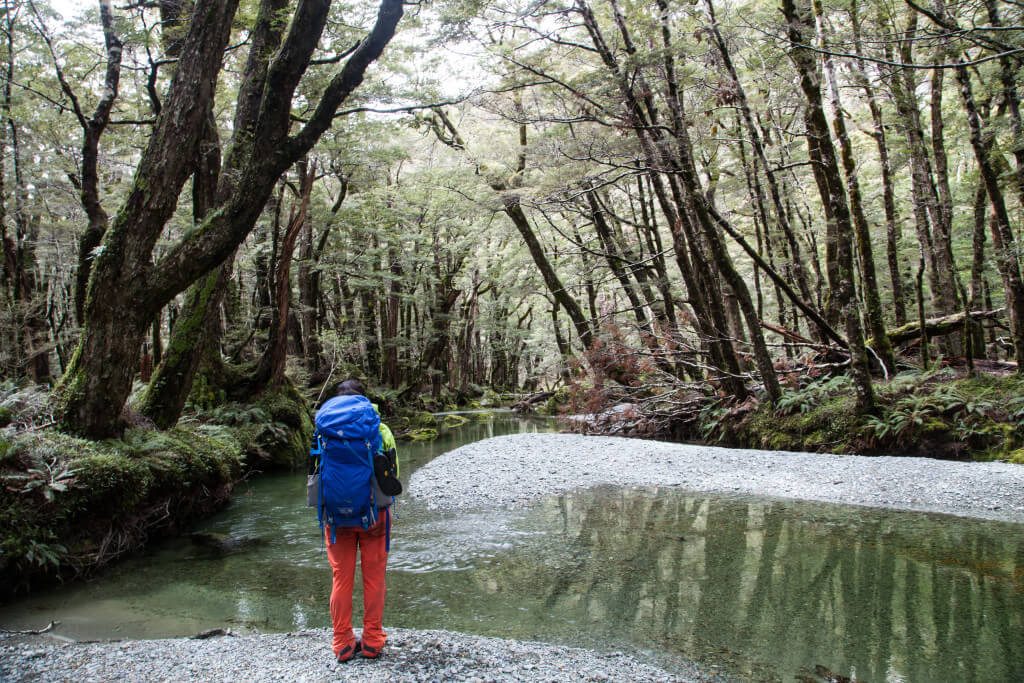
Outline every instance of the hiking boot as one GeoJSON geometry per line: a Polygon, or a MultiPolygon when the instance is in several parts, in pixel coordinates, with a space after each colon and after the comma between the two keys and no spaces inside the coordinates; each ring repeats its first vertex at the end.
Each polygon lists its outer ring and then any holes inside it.
{"type": "Polygon", "coordinates": [[[353,659],[361,650],[361,643],[357,640],[353,645],[347,646],[340,651],[337,655],[337,659],[339,663],[344,663],[353,659]]]}
{"type": "Polygon", "coordinates": [[[364,658],[371,659],[375,659],[380,657],[383,648],[381,647],[376,648],[371,646],[364,646],[366,645],[360,647],[361,653],[364,658]]]}

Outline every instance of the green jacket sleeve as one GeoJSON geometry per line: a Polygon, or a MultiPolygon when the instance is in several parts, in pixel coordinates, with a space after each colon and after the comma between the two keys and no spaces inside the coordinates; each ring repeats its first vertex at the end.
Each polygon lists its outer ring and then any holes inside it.
{"type": "Polygon", "coordinates": [[[385,451],[394,449],[396,454],[395,459],[396,475],[400,473],[400,466],[398,462],[396,441],[391,430],[385,423],[381,422],[379,428],[382,439],[383,447],[385,451]]]}

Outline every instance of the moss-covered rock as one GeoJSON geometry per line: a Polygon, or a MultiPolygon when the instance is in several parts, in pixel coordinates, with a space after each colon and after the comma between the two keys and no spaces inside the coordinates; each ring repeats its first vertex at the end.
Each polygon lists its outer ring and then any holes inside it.
{"type": "Polygon", "coordinates": [[[273,426],[264,431],[258,442],[260,449],[270,455],[269,464],[278,468],[293,468],[303,466],[308,458],[308,451],[314,428],[309,405],[296,387],[287,382],[284,386],[265,391],[257,397],[256,405],[264,409],[270,417],[273,426]]]}
{"type": "Polygon", "coordinates": [[[419,411],[409,416],[409,423],[412,428],[434,428],[437,424],[437,418],[433,413],[425,411],[419,411]]]}
{"type": "Polygon", "coordinates": [[[404,435],[405,439],[416,442],[431,441],[438,437],[438,430],[435,428],[417,428],[411,430],[404,435]]]}
{"type": "Polygon", "coordinates": [[[244,402],[236,401],[223,404],[215,408],[197,413],[196,418],[208,425],[223,425],[229,428],[236,439],[240,442],[246,468],[251,469],[268,470],[301,468],[305,464],[313,431],[311,412],[308,402],[292,384],[286,383],[282,386],[268,389],[244,402]]]}
{"type": "Polygon", "coordinates": [[[20,435],[13,440],[0,468],[5,493],[0,504],[0,598],[44,582],[87,575],[119,556],[141,546],[151,535],[173,533],[222,506],[242,472],[242,447],[229,429],[195,426],[164,431],[130,429],[121,439],[93,442],[49,430],[20,435]]]}
{"type": "Polygon", "coordinates": [[[563,387],[556,390],[551,397],[549,397],[537,411],[542,414],[551,415],[557,415],[562,412],[562,408],[568,404],[570,399],[570,393],[567,388],[563,387]]]}
{"type": "Polygon", "coordinates": [[[459,427],[469,423],[469,420],[466,416],[455,414],[444,415],[441,424],[441,426],[446,429],[451,429],[459,427]]]}

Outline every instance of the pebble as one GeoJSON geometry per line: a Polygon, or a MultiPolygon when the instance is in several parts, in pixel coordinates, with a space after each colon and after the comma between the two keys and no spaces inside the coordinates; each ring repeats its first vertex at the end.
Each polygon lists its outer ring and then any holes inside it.
{"type": "Polygon", "coordinates": [[[271,681],[321,682],[342,681],[355,683],[449,681],[566,681],[575,680],[656,682],[723,681],[693,667],[674,674],[624,654],[616,658],[616,671],[607,673],[607,653],[534,642],[524,642],[449,632],[388,628],[389,642],[379,660],[359,658],[340,665],[330,651],[330,633],[326,628],[292,633],[213,637],[205,640],[179,639],[129,641],[118,643],[6,643],[0,640],[0,681],[45,681],[49,682],[120,681],[135,683],[192,681],[265,683],[271,681]]]}
{"type": "Polygon", "coordinates": [[[431,509],[455,511],[483,507],[522,508],[544,497],[577,489],[606,485],[633,486],[671,486],[696,492],[737,494],[949,514],[965,517],[1024,523],[1024,466],[997,462],[959,462],[916,457],[844,455],[737,449],[574,434],[516,434],[477,441],[441,455],[412,473],[408,494],[424,500],[431,509]],[[557,459],[558,469],[550,469],[551,459],[557,459]]]}
{"type": "MultiPolygon", "coordinates": [[[[674,444],[633,439],[562,434],[523,434],[486,439],[441,455],[414,473],[408,491],[434,509],[457,510],[494,506],[523,507],[549,495],[601,485],[638,486],[661,485],[708,493],[725,492],[938,513],[1024,523],[1024,467],[1002,463],[970,463],[899,457],[870,457],[763,451],[674,444]],[[547,472],[542,483],[536,472],[547,472]]],[[[111,643],[66,643],[39,636],[27,643],[0,637],[0,681],[126,681],[133,683],[192,681],[302,682],[451,681],[726,681],[722,675],[692,663],[674,662],[671,673],[625,653],[612,653],[447,632],[391,628],[384,656],[338,664],[330,651],[328,630],[218,637],[203,640],[173,639],[111,643]]]]}

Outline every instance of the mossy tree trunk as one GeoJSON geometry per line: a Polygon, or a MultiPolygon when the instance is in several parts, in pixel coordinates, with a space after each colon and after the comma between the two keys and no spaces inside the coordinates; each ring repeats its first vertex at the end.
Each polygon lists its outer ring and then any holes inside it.
{"type": "MultiPolygon", "coordinates": [[[[219,322],[220,308],[231,276],[233,256],[227,261],[192,285],[187,290],[183,309],[173,330],[169,346],[156,367],[147,389],[140,412],[150,418],[159,428],[166,429],[177,423],[191,390],[193,382],[202,360],[209,350],[219,346],[221,328],[219,322]]],[[[200,224],[215,203],[221,163],[219,139],[212,107],[208,105],[206,123],[198,145],[193,174],[193,220],[196,225],[200,224]]],[[[155,333],[154,342],[160,339],[155,333]]]]}
{"type": "Polygon", "coordinates": [[[118,432],[120,412],[129,393],[138,360],[138,348],[155,314],[180,292],[224,261],[250,232],[280,174],[309,150],[330,126],[339,105],[360,85],[367,67],[378,58],[393,35],[403,11],[401,0],[382,0],[374,27],[327,85],[313,113],[300,130],[289,136],[292,97],[317,45],[327,19],[330,2],[301,2],[287,26],[279,19],[285,3],[275,0],[262,0],[250,41],[250,53],[239,92],[235,121],[254,122],[252,126],[235,126],[215,206],[202,224],[171,246],[157,262],[152,262],[154,248],[177,203],[177,198],[192,169],[192,160],[206,120],[206,104],[211,101],[238,0],[197,0],[170,91],[136,171],[134,185],[104,238],[94,263],[85,304],[85,318],[79,345],[57,390],[57,413],[66,429],[92,437],[103,437],[118,432]],[[263,56],[262,45],[272,48],[272,58],[263,56]]]}
{"type": "Polygon", "coordinates": [[[984,138],[985,132],[974,100],[970,77],[966,67],[961,64],[956,69],[957,77],[961,87],[961,96],[966,110],[970,133],[970,140],[993,213],[991,227],[993,246],[993,254],[1006,291],[1006,302],[1018,372],[1024,375],[1024,282],[1021,275],[1018,247],[1011,226],[1009,215],[1000,185],[1000,180],[991,159],[984,138]]]}
{"type": "Polygon", "coordinates": [[[150,418],[161,429],[169,428],[176,424],[188,398],[193,382],[205,355],[219,340],[214,332],[220,329],[216,319],[219,315],[221,302],[231,276],[231,263],[226,263],[205,276],[188,289],[182,313],[178,318],[162,361],[157,367],[147,389],[140,412],[150,418]]]}
{"type": "Polygon", "coordinates": [[[829,235],[835,241],[831,248],[835,254],[834,265],[828,269],[830,294],[834,305],[844,322],[859,411],[868,412],[875,410],[874,395],[858,306],[854,294],[853,234],[854,229],[836,153],[832,141],[824,109],[821,88],[821,74],[815,52],[805,46],[810,44],[810,8],[802,2],[798,8],[795,0],[783,0],[782,11],[786,20],[788,37],[793,45],[790,55],[799,73],[800,84],[805,100],[804,120],[808,145],[815,153],[814,175],[830,226],[829,235]]]}

